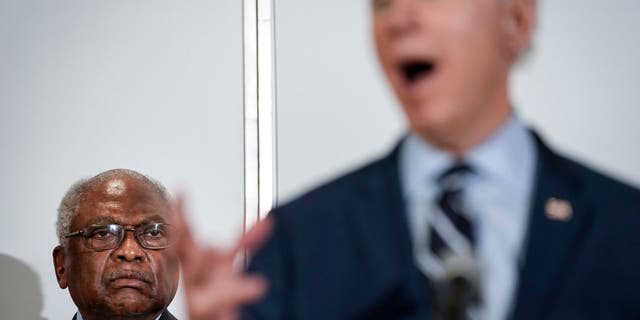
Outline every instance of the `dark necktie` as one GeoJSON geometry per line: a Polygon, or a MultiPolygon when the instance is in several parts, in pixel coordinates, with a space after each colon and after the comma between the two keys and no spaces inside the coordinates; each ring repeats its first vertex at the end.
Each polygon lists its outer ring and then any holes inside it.
{"type": "MultiPolygon", "coordinates": [[[[441,219],[454,228],[447,228],[449,234],[454,233],[457,239],[464,241],[467,247],[471,250],[471,255],[476,241],[472,224],[464,210],[462,198],[465,177],[471,170],[469,166],[465,164],[456,164],[444,172],[438,179],[438,184],[441,190],[436,200],[439,210],[437,219],[441,219]]],[[[444,234],[445,230],[440,230],[435,224],[430,224],[429,229],[429,247],[434,256],[444,260],[446,254],[451,254],[456,252],[452,244],[445,240],[447,238],[444,234]]]]}
{"type": "Polygon", "coordinates": [[[471,173],[470,167],[465,164],[456,164],[447,170],[439,177],[438,182],[440,193],[436,199],[438,210],[434,214],[434,223],[429,224],[429,249],[434,259],[438,260],[444,270],[444,274],[435,279],[435,298],[435,310],[438,319],[447,320],[469,320],[468,309],[479,301],[474,258],[474,251],[476,240],[472,224],[464,210],[463,199],[465,176],[471,173]]]}

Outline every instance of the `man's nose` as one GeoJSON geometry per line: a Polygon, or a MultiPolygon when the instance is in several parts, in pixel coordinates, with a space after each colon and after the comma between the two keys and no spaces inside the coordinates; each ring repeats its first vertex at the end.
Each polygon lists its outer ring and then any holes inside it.
{"type": "Polygon", "coordinates": [[[116,248],[113,255],[117,260],[130,262],[137,261],[143,261],[146,257],[144,250],[140,245],[137,240],[133,232],[125,231],[124,239],[123,240],[119,247],[116,248]]]}
{"type": "Polygon", "coordinates": [[[392,37],[401,37],[417,30],[420,26],[419,11],[417,7],[419,4],[420,0],[394,0],[385,14],[387,15],[388,31],[392,37]]]}

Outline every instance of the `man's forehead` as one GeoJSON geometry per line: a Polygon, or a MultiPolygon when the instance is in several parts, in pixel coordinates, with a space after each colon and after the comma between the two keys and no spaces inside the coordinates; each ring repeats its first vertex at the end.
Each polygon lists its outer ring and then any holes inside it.
{"type": "Polygon", "coordinates": [[[102,214],[98,213],[98,214],[92,216],[88,219],[87,223],[91,225],[100,225],[113,223],[117,224],[126,225],[138,225],[150,223],[166,223],[168,218],[166,215],[158,214],[137,214],[133,213],[128,215],[121,216],[121,215],[106,214],[102,214]]]}
{"type": "Polygon", "coordinates": [[[116,196],[120,196],[126,193],[127,189],[127,187],[124,179],[119,178],[115,178],[106,182],[104,187],[105,189],[105,193],[109,195],[116,196]]]}
{"type": "Polygon", "coordinates": [[[117,221],[106,221],[110,220],[118,219],[129,224],[139,224],[151,217],[159,217],[163,220],[167,219],[170,211],[170,205],[164,195],[146,181],[139,181],[138,179],[122,178],[116,177],[90,184],[84,191],[77,208],[77,214],[76,219],[83,223],[101,219],[107,222],[119,222],[117,221]]]}
{"type": "Polygon", "coordinates": [[[78,215],[99,216],[105,216],[140,217],[144,218],[155,215],[165,217],[169,215],[171,208],[168,202],[161,198],[144,198],[134,197],[130,198],[125,197],[118,199],[108,199],[100,198],[90,199],[80,202],[78,208],[78,215]]]}
{"type": "Polygon", "coordinates": [[[110,177],[107,179],[99,179],[88,183],[83,193],[83,198],[88,201],[95,200],[104,200],[109,199],[115,201],[126,201],[129,199],[137,199],[162,203],[168,202],[165,195],[149,181],[126,176],[124,177],[110,177]]]}

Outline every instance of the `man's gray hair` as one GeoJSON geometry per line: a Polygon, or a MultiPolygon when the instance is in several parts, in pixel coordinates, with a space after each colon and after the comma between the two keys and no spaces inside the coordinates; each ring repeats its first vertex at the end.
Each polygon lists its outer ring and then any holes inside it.
{"type": "Polygon", "coordinates": [[[92,185],[103,183],[112,178],[129,178],[140,181],[149,185],[168,202],[170,202],[170,196],[165,187],[153,178],[147,176],[132,170],[124,169],[115,169],[103,172],[91,178],[83,178],[73,184],[68,190],[61,201],[58,210],[56,225],[56,230],[59,244],[66,245],[67,240],[64,236],[70,232],[71,222],[77,213],[77,209],[84,194],[88,187],[92,185]]]}

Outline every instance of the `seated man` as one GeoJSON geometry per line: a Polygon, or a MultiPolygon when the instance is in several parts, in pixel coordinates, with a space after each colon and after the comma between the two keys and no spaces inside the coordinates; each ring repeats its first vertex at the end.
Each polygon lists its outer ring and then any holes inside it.
{"type": "Polygon", "coordinates": [[[171,226],[167,223],[171,214],[171,205],[165,187],[141,174],[129,170],[117,169],[104,172],[92,178],[80,181],[71,187],[62,200],[58,210],[57,233],[60,243],[53,251],[55,271],[60,288],[68,288],[71,296],[78,309],[74,319],[80,320],[105,319],[116,319],[167,320],[176,319],[166,310],[177,290],[179,275],[179,262],[175,249],[170,246],[171,226]]]}

